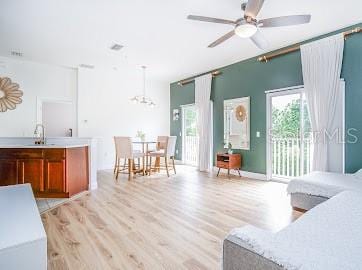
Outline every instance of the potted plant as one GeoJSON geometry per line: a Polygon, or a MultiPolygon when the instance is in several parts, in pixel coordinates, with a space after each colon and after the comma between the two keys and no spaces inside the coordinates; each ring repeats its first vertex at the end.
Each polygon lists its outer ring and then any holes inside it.
{"type": "Polygon", "coordinates": [[[232,144],[230,143],[228,143],[228,149],[227,153],[230,154],[234,153],[233,152],[232,148],[232,144]]]}
{"type": "Polygon", "coordinates": [[[137,131],[136,137],[139,138],[143,143],[145,140],[145,136],[146,136],[144,132],[140,131],[137,131]]]}

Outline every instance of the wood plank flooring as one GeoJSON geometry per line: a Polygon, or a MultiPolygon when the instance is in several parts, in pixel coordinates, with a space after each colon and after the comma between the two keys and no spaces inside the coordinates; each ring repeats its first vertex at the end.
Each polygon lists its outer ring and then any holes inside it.
{"type": "Polygon", "coordinates": [[[212,269],[220,269],[221,261],[222,240],[232,228],[250,224],[272,231],[277,231],[299,217],[300,213],[292,210],[283,184],[244,179],[211,176],[203,173],[196,172],[194,168],[178,165],[178,174],[169,178],[162,174],[149,177],[138,177],[131,181],[127,181],[127,176],[121,176],[118,181],[114,180],[112,171],[99,172],[98,189],[43,214],[42,218],[48,237],[48,269],[79,269],[191,269],[195,270],[212,269]]]}

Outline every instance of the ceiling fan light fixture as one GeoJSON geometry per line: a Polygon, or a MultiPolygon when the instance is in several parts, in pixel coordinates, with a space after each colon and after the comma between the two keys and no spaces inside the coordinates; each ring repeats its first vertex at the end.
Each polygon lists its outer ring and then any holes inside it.
{"type": "Polygon", "coordinates": [[[239,36],[240,37],[245,38],[249,38],[253,36],[257,31],[257,26],[253,24],[249,23],[243,23],[245,24],[241,24],[235,27],[235,34],[239,36]]]}

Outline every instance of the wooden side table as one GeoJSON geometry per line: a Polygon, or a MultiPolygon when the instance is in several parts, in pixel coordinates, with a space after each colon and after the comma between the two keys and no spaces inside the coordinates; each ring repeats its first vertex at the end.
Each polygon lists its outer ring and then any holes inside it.
{"type": "Polygon", "coordinates": [[[217,154],[217,162],[216,166],[218,167],[218,171],[217,176],[219,176],[219,173],[221,168],[229,170],[228,171],[228,176],[230,176],[230,170],[232,169],[237,170],[240,177],[241,177],[240,173],[241,163],[241,154],[217,154]]]}

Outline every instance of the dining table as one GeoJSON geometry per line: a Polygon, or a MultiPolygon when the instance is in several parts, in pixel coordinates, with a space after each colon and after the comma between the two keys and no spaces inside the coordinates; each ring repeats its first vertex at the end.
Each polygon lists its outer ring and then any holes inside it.
{"type": "MultiPolygon", "coordinates": [[[[157,144],[157,141],[133,141],[133,144],[137,145],[141,145],[141,150],[144,155],[142,158],[143,170],[143,176],[146,172],[147,175],[151,169],[151,165],[149,170],[148,167],[148,157],[147,155],[149,151],[149,146],[153,144],[157,144]]],[[[156,158],[156,164],[159,163],[156,158]]]]}

